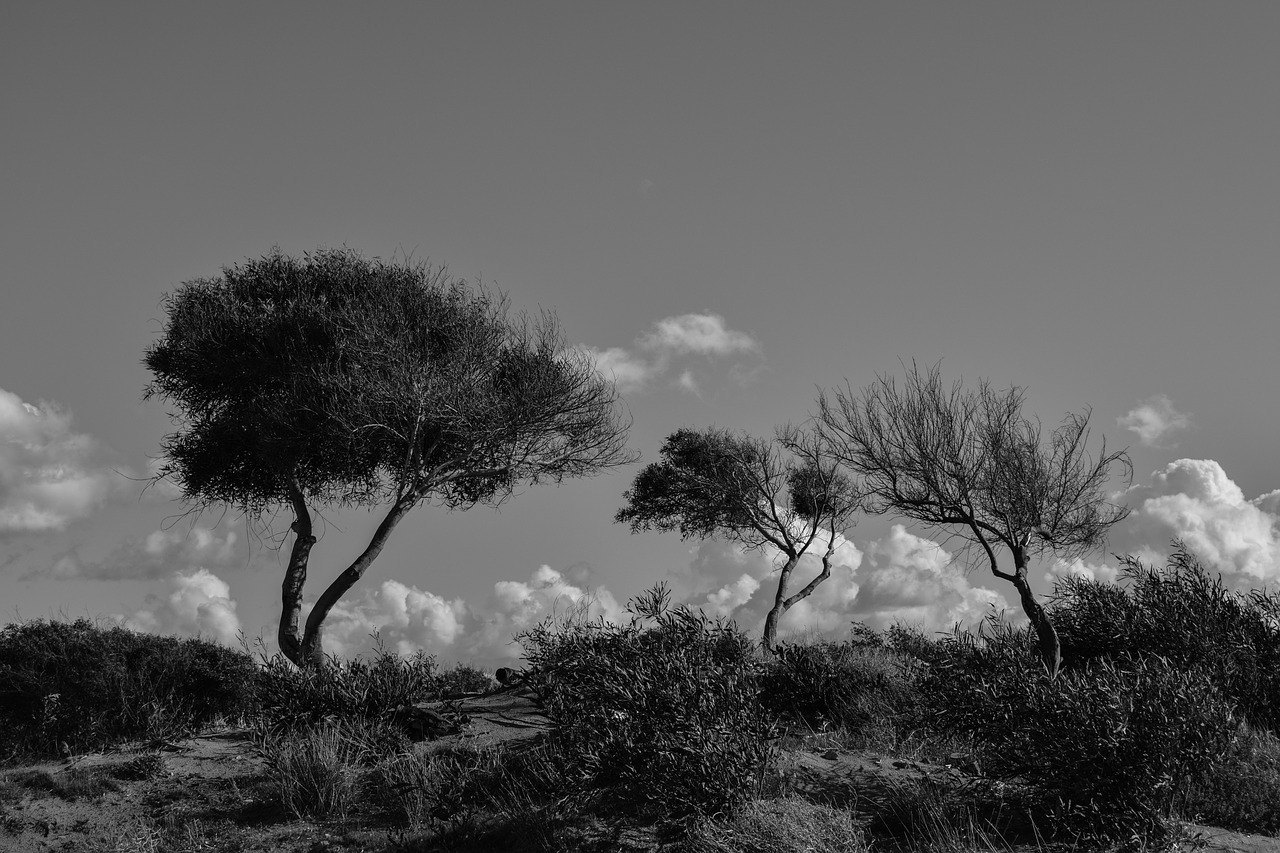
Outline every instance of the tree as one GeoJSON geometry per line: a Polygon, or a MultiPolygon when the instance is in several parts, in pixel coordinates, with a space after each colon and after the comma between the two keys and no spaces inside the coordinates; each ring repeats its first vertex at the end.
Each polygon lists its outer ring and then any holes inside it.
{"type": "Polygon", "coordinates": [[[501,504],[522,485],[589,475],[635,459],[624,446],[628,424],[612,384],[600,376],[585,353],[565,348],[556,317],[509,316],[508,299],[450,277],[444,268],[365,258],[348,249],[324,250],[294,258],[275,250],[262,258],[225,268],[220,277],[188,281],[164,298],[167,322],[143,360],[155,376],[144,392],[175,404],[177,431],[165,437],[158,478],[172,477],[193,507],[232,506],[255,518],[279,508],[292,512],[293,542],[284,578],[278,640],[282,652],[298,666],[323,665],[322,625],[332,606],[360,579],[407,512],[427,500],[451,508],[501,504]],[[314,544],[312,507],[387,507],[363,552],[324,589],[300,632],[302,593],[314,544]]]}
{"type": "Polygon", "coordinates": [[[683,539],[723,538],[753,549],[774,546],[783,559],[773,605],[766,617],[763,636],[765,651],[774,651],[778,617],[811,593],[830,576],[837,533],[845,528],[860,504],[860,494],[829,458],[820,435],[790,427],[780,429],[774,439],[761,439],[713,427],[704,430],[682,429],[668,436],[660,451],[662,461],[648,464],[637,476],[614,520],[630,524],[633,533],[643,530],[679,531],[683,539]],[[788,596],[788,583],[799,561],[818,542],[820,546],[821,571],[801,588],[788,596]]]}
{"type": "Polygon", "coordinates": [[[1011,582],[1036,633],[1041,659],[1051,674],[1056,674],[1061,658],[1060,639],[1043,606],[1037,600],[1028,580],[1029,561],[1047,552],[1069,560],[1102,546],[1108,529],[1128,515],[1128,509],[1108,503],[1104,489],[1114,465],[1131,479],[1132,465],[1126,451],[1108,452],[1104,439],[1096,457],[1088,451],[1090,413],[1069,414],[1045,441],[1039,421],[1022,415],[1026,391],[1015,386],[999,392],[982,380],[976,391],[963,389],[959,382],[944,388],[938,364],[923,372],[913,363],[901,386],[891,377],[881,377],[856,397],[849,387],[820,397],[818,421],[837,458],[860,479],[873,513],[890,512],[951,533],[980,550],[995,577],[1011,582]],[[1008,550],[1013,571],[1001,570],[996,549],[1008,550]]]}

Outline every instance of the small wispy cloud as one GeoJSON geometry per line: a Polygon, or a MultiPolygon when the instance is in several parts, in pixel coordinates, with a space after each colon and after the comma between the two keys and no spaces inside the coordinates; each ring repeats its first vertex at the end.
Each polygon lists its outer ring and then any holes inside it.
{"type": "Polygon", "coordinates": [[[214,529],[195,525],[188,529],[173,528],[156,530],[144,537],[128,537],[102,560],[88,562],[81,560],[75,550],[61,556],[46,570],[29,572],[25,580],[43,575],[62,580],[72,580],[88,578],[104,580],[144,580],[164,577],[176,570],[192,570],[211,567],[226,568],[244,565],[248,559],[248,549],[233,530],[226,530],[221,534],[214,529]]]}
{"type": "Polygon", "coordinates": [[[1190,419],[1187,414],[1177,411],[1169,397],[1162,394],[1156,394],[1140,402],[1140,404],[1121,417],[1117,418],[1118,425],[1135,433],[1144,446],[1157,446],[1169,435],[1190,426],[1190,419]]]}
{"type": "Polygon", "coordinates": [[[641,390],[658,372],[657,365],[632,354],[624,348],[616,347],[601,349],[584,345],[582,348],[592,360],[601,374],[611,379],[622,394],[641,390]]]}
{"type": "MultiPolygon", "coordinates": [[[[662,318],[636,339],[635,344],[642,354],[620,347],[600,348],[584,345],[580,347],[595,363],[600,372],[614,381],[619,390],[624,393],[640,392],[652,381],[676,369],[680,372],[672,384],[690,393],[700,394],[701,386],[692,369],[677,363],[682,359],[699,356],[709,359],[718,359],[761,351],[759,343],[749,334],[729,328],[721,314],[690,314],[662,318]]],[[[740,365],[735,364],[729,369],[736,375],[745,375],[740,365]]]]}
{"type": "Polygon", "coordinates": [[[674,354],[698,354],[712,356],[723,356],[735,353],[758,350],[759,344],[748,334],[727,328],[723,316],[715,314],[686,314],[666,318],[655,323],[654,328],[639,339],[638,343],[643,349],[674,354]]]}

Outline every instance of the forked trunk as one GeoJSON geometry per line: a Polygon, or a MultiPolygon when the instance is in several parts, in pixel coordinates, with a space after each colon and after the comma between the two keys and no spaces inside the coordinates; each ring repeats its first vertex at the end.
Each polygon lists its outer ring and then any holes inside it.
{"type": "Polygon", "coordinates": [[[831,576],[831,556],[834,551],[834,532],[822,559],[822,571],[801,589],[788,598],[785,593],[787,582],[799,559],[800,554],[793,554],[782,569],[773,606],[766,616],[763,635],[763,644],[766,654],[771,655],[775,654],[777,624],[779,617],[797,603],[810,595],[817,586],[831,576]]]}
{"type": "Polygon", "coordinates": [[[308,615],[300,645],[298,666],[305,667],[324,668],[325,658],[322,643],[323,623],[331,609],[341,598],[363,575],[369,566],[380,553],[394,528],[415,504],[416,500],[411,494],[403,497],[394,504],[359,557],[325,589],[308,615]]]}

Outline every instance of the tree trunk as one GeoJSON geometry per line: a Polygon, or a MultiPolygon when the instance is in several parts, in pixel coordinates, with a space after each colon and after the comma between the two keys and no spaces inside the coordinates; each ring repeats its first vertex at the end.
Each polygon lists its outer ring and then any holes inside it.
{"type": "Polygon", "coordinates": [[[321,669],[325,664],[322,642],[322,632],[323,622],[332,608],[341,598],[363,575],[369,566],[380,553],[394,528],[416,503],[416,497],[411,493],[397,500],[379,526],[363,552],[324,591],[308,616],[299,654],[306,665],[321,669]]]}
{"type": "Polygon", "coordinates": [[[1037,645],[1041,659],[1051,678],[1056,678],[1061,662],[1061,646],[1059,636],[1048,615],[1033,593],[1027,580],[1025,567],[1018,566],[1015,572],[1013,583],[1018,591],[1023,609],[1037,635],[1037,645]]]}
{"type": "Polygon", "coordinates": [[[313,531],[312,521],[303,494],[294,486],[290,498],[296,516],[292,528],[295,538],[282,584],[282,609],[277,638],[278,645],[284,656],[300,668],[305,666],[301,650],[302,646],[299,629],[303,590],[305,583],[310,552],[316,541],[313,531]]]}
{"type": "Polygon", "coordinates": [[[763,645],[765,653],[770,656],[775,653],[777,625],[779,617],[788,608],[785,592],[787,582],[798,561],[798,556],[789,556],[780,573],[774,604],[766,616],[763,632],[763,645]]]}

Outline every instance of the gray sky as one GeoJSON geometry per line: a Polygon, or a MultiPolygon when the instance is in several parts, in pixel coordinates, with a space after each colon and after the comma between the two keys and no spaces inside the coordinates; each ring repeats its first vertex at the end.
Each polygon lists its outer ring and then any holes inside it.
{"type": "MultiPolygon", "coordinates": [[[[1240,587],[1280,579],[1277,353],[1280,312],[1279,7],[1269,3],[883,3],[837,4],[10,4],[0,34],[0,250],[5,300],[0,325],[0,595],[7,617],[120,615],[153,630],[273,633],[281,565],[233,514],[165,525],[181,507],[111,471],[142,475],[169,426],[163,404],[141,402],[143,350],[158,332],[163,292],[277,245],[291,253],[344,244],[371,255],[413,254],[508,291],[515,306],[554,308],[571,338],[631,370],[632,445],[652,462],[665,435],[681,426],[721,425],[761,434],[807,416],[819,389],[941,359],[946,377],[1029,386],[1031,408],[1051,425],[1066,411],[1092,407],[1096,430],[1135,456],[1134,514],[1110,548],[1156,555],[1180,534],[1240,587]]],[[[506,648],[495,638],[578,592],[596,591],[606,609],[665,577],[695,604],[713,600],[750,625],[769,586],[767,559],[657,534],[633,536],[610,521],[636,468],[525,494],[499,512],[418,510],[347,602],[346,651],[373,625],[399,643],[486,661],[506,648]]],[[[864,520],[850,532],[848,571],[790,627],[843,632],[851,619],[939,621],[979,612],[1003,586],[962,569],[890,520],[864,520]]],[[[313,579],[336,575],[376,521],[366,514],[336,514],[313,558],[313,579]]]]}

